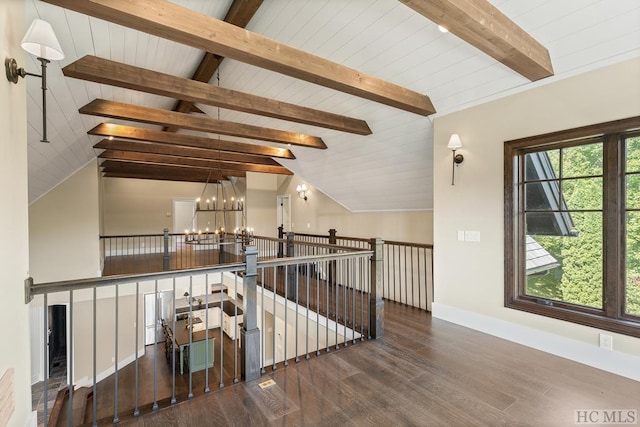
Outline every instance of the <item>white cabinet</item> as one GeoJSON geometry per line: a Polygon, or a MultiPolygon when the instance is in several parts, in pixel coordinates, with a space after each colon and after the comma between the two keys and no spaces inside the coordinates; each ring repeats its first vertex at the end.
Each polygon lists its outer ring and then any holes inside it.
{"type": "MultiPolygon", "coordinates": [[[[207,328],[215,328],[220,327],[220,313],[221,311],[219,307],[212,307],[207,310],[208,312],[208,319],[207,328]]],[[[205,317],[203,317],[207,314],[205,312],[201,318],[204,322],[206,321],[205,317]]]]}
{"type": "Polygon", "coordinates": [[[220,307],[211,307],[213,308],[198,310],[193,310],[192,314],[194,318],[198,318],[204,323],[208,321],[207,325],[207,329],[220,327],[220,307]],[[207,311],[208,313],[208,320],[207,317],[207,311]]]}
{"type": "Polygon", "coordinates": [[[223,325],[222,329],[227,335],[227,336],[233,340],[237,339],[236,331],[238,335],[239,335],[243,318],[242,310],[238,308],[238,312],[237,316],[234,316],[235,312],[233,309],[227,306],[227,310],[223,310],[223,325]]]}

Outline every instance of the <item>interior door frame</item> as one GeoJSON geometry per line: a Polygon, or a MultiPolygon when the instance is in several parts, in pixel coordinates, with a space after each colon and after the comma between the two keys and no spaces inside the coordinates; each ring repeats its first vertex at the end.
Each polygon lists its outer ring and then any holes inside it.
{"type": "MultiPolygon", "coordinates": [[[[66,342],[67,371],[66,374],[67,384],[71,384],[72,380],[70,376],[72,369],[75,374],[75,357],[72,358],[71,371],[69,368],[69,359],[75,354],[74,352],[75,340],[72,341],[70,346],[71,336],[71,327],[69,311],[70,304],[66,301],[61,303],[53,303],[47,304],[47,312],[46,316],[48,316],[49,307],[58,306],[63,306],[65,314],[66,342]]],[[[50,336],[47,336],[45,352],[47,359],[49,356],[50,336]]],[[[51,363],[51,360],[47,360],[47,371],[43,373],[43,377],[51,375],[49,367],[51,363]]],[[[52,328],[48,321],[48,328],[52,328]]]]}
{"type": "Polygon", "coordinates": [[[291,220],[291,198],[290,194],[285,194],[283,195],[277,195],[276,207],[277,215],[276,221],[277,221],[276,227],[283,225],[285,233],[292,231],[291,220]],[[288,223],[284,225],[283,219],[285,209],[288,213],[288,223]]]}
{"type": "Polygon", "coordinates": [[[172,198],[172,233],[181,233],[185,230],[177,229],[176,224],[176,202],[188,202],[192,203],[192,221],[191,229],[197,229],[196,203],[196,199],[192,198],[172,198]]]}

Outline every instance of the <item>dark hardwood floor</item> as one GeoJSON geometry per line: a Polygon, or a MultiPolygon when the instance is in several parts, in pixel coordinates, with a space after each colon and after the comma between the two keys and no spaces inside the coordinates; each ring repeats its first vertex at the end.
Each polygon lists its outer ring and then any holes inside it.
{"type": "MultiPolygon", "coordinates": [[[[229,382],[221,391],[212,386],[211,393],[174,405],[162,401],[159,410],[144,409],[140,417],[121,418],[121,425],[156,426],[256,426],[297,425],[330,426],[338,425],[509,426],[574,426],[575,409],[640,409],[640,383],[433,318],[424,311],[386,302],[385,335],[381,339],[367,341],[292,363],[287,368],[269,369],[259,380],[233,385],[229,382]],[[257,384],[272,378],[276,384],[262,390],[257,384]]],[[[104,419],[100,424],[109,425],[112,420],[104,419]]]]}
{"type": "MultiPolygon", "coordinates": [[[[141,253],[139,254],[112,256],[105,256],[103,271],[103,276],[127,274],[142,274],[163,271],[163,253],[141,253]]],[[[224,252],[221,253],[218,249],[207,249],[195,250],[193,246],[179,247],[169,254],[169,270],[174,270],[210,266],[225,263],[233,263],[242,261],[242,257],[224,252]]]]}

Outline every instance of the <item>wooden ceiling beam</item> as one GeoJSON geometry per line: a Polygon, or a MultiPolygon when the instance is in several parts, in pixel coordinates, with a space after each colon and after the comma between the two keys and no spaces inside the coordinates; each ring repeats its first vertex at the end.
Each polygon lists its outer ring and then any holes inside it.
{"type": "Polygon", "coordinates": [[[217,181],[207,181],[207,178],[180,176],[174,176],[165,174],[151,173],[133,172],[111,171],[105,170],[102,175],[107,178],[141,179],[148,180],[173,181],[188,182],[205,183],[207,182],[212,183],[217,181]]]}
{"type": "Polygon", "coordinates": [[[131,152],[157,154],[223,161],[240,163],[257,164],[271,166],[282,166],[271,158],[267,157],[204,149],[175,146],[164,144],[149,142],[141,142],[129,141],[118,139],[103,139],[92,147],[97,149],[126,151],[131,152]]]}
{"type": "Polygon", "coordinates": [[[435,109],[428,96],[419,93],[281,43],[261,35],[205,15],[165,0],[140,0],[133,2],[129,0],[44,0],[45,2],[187,45],[206,51],[337,90],[397,108],[423,115],[435,114],[435,109]]]}
{"type": "Polygon", "coordinates": [[[181,128],[199,131],[268,141],[285,144],[289,144],[312,148],[323,149],[327,148],[321,138],[304,134],[285,131],[214,119],[206,116],[198,116],[129,104],[100,99],[96,99],[78,110],[82,114],[105,117],[159,125],[172,125],[181,128]]]}
{"type": "Polygon", "coordinates": [[[365,121],[340,115],[282,102],[276,100],[218,87],[210,84],[182,78],[93,56],[88,55],[62,68],[65,76],[144,92],[233,110],[331,129],[362,135],[371,135],[371,130],[365,121]]]}
{"type": "Polygon", "coordinates": [[[548,50],[487,0],[398,0],[435,23],[444,27],[450,32],[532,81],[548,77],[553,75],[553,68],[548,50]]]}
{"type": "Polygon", "coordinates": [[[230,176],[241,177],[246,177],[246,171],[242,171],[229,169],[215,169],[188,166],[160,164],[147,162],[118,160],[114,159],[104,159],[100,166],[106,170],[113,171],[124,171],[158,173],[163,173],[176,176],[180,176],[210,177],[212,180],[223,179],[230,176]]]}
{"type": "Polygon", "coordinates": [[[97,156],[102,159],[108,159],[170,165],[198,167],[215,170],[220,170],[249,171],[273,174],[290,175],[294,174],[287,169],[281,166],[275,166],[237,163],[214,160],[185,157],[152,153],[143,153],[114,150],[107,150],[97,156]]]}
{"type": "MultiPolygon", "coordinates": [[[[263,2],[263,0],[234,0],[225,16],[224,21],[236,26],[243,28],[247,25],[263,2]]],[[[205,52],[201,61],[191,79],[206,83],[210,81],[224,58],[218,55],[209,52],[205,52]]],[[[178,100],[172,111],[187,113],[193,112],[197,107],[191,102],[178,100]]],[[[177,131],[177,127],[166,127],[162,130],[174,132],[177,131]]]]}
{"type": "Polygon", "coordinates": [[[183,134],[179,134],[129,126],[107,123],[102,123],[90,130],[87,134],[108,137],[116,137],[139,141],[155,142],[175,146],[181,146],[223,151],[288,159],[295,159],[293,153],[288,149],[224,140],[216,139],[193,135],[183,134]]]}

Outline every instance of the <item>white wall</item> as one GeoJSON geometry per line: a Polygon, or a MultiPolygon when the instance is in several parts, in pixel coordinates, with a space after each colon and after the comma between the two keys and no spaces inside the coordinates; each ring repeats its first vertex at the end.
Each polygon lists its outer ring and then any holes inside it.
{"type": "MultiPolygon", "coordinates": [[[[11,403],[15,406],[7,423],[11,426],[23,426],[36,421],[32,418],[30,388],[30,352],[28,336],[29,332],[28,306],[24,302],[24,280],[28,275],[28,258],[29,254],[27,176],[27,127],[26,82],[22,80],[15,84],[9,82],[3,75],[0,79],[0,150],[0,198],[3,207],[0,211],[0,277],[2,284],[2,297],[0,301],[0,324],[3,328],[2,333],[4,351],[0,352],[0,378],[12,369],[14,373],[11,403]]],[[[26,61],[24,53],[20,47],[20,42],[25,31],[24,20],[24,2],[18,0],[0,1],[0,55],[2,59],[15,57],[19,65],[24,65],[26,61]]]]}
{"type": "Polygon", "coordinates": [[[640,339],[613,333],[614,352],[599,349],[599,330],[571,323],[504,308],[503,179],[503,141],[640,115],[640,58],[632,60],[559,81],[462,111],[436,118],[434,122],[434,230],[435,292],[434,315],[586,363],[640,380],[640,339]],[[464,163],[456,170],[456,186],[451,185],[451,152],[446,147],[450,133],[460,133],[463,144],[464,163]],[[480,243],[457,241],[457,230],[481,231],[480,243]]]}
{"type": "Polygon", "coordinates": [[[276,203],[277,195],[278,175],[273,174],[257,173],[247,172],[247,226],[254,229],[255,234],[260,236],[277,237],[277,220],[276,203]]]}
{"type": "Polygon", "coordinates": [[[329,229],[335,228],[340,236],[368,238],[377,237],[389,240],[429,244],[433,243],[433,211],[386,211],[364,212],[351,212],[310,184],[301,180],[298,176],[280,178],[277,194],[282,195],[290,194],[292,227],[293,232],[327,235],[329,229]],[[307,201],[301,199],[296,191],[296,186],[303,183],[309,188],[307,201]]]}
{"type": "Polygon", "coordinates": [[[172,232],[173,223],[172,216],[172,198],[191,199],[197,199],[205,184],[162,181],[113,178],[101,178],[103,189],[103,208],[104,222],[103,226],[105,235],[152,234],[161,234],[164,228],[168,228],[172,232]]]}
{"type": "MultiPolygon", "coordinates": [[[[205,191],[205,183],[196,183],[130,179],[114,178],[100,178],[103,235],[158,234],[162,234],[166,227],[170,233],[180,233],[185,230],[173,230],[173,199],[194,200],[201,196],[204,204],[204,200],[213,197],[216,191],[216,184],[208,184],[205,191]]],[[[222,214],[218,213],[218,224],[215,224],[213,213],[202,212],[197,214],[198,227],[203,230],[207,227],[213,229],[220,225],[222,220],[222,214]]],[[[229,199],[233,196],[237,198],[244,197],[244,183],[238,182],[233,186],[225,182],[225,194],[229,199]]],[[[226,213],[227,229],[232,231],[235,226],[234,214],[226,213]]],[[[238,223],[242,218],[238,217],[238,223]]]]}
{"type": "MultiPolygon", "coordinates": [[[[285,177],[280,175],[247,172],[246,189],[241,181],[235,185],[240,195],[246,194],[246,226],[254,228],[256,235],[277,237],[277,220],[276,203],[277,195],[289,194],[291,198],[291,214],[294,231],[301,233],[326,234],[330,228],[336,228],[341,236],[370,238],[374,237],[418,243],[433,243],[433,211],[421,211],[350,212],[310,184],[305,183],[310,190],[307,202],[300,199],[295,191],[296,186],[303,182],[297,177],[285,177]]],[[[113,178],[100,178],[102,207],[99,214],[103,214],[102,226],[104,235],[141,234],[159,234],[167,227],[172,233],[172,198],[195,199],[203,192],[204,184],[113,178]]],[[[198,217],[202,230],[207,226],[205,213],[200,213],[198,217]]],[[[208,185],[204,199],[210,196],[212,185],[208,185]]],[[[227,222],[234,222],[229,216],[227,222]]]]}
{"type": "Polygon", "coordinates": [[[99,222],[98,179],[97,160],[90,162],[46,194],[34,202],[29,207],[29,237],[30,273],[36,283],[100,276],[99,222]]]}

